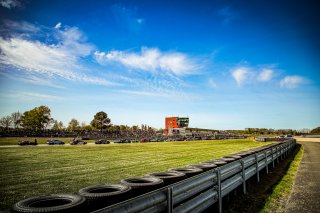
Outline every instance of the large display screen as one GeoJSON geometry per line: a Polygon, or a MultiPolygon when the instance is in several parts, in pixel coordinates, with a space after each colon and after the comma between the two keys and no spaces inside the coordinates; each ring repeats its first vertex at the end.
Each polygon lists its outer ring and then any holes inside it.
{"type": "Polygon", "coordinates": [[[189,118],[177,118],[177,123],[179,127],[179,128],[188,127],[189,123],[189,118]]]}

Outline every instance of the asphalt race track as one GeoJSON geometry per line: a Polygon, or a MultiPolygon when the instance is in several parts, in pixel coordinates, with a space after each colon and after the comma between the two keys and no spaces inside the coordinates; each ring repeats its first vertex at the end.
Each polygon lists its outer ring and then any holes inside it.
{"type": "Polygon", "coordinates": [[[316,212],[320,212],[320,139],[311,139],[311,138],[307,141],[297,141],[304,146],[304,150],[303,157],[300,164],[296,178],[295,183],[286,207],[285,212],[288,213],[316,212]]]}

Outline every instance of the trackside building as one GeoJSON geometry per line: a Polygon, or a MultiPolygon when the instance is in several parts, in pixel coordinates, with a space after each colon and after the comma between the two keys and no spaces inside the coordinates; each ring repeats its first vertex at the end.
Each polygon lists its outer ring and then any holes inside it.
{"type": "Polygon", "coordinates": [[[169,136],[177,134],[181,134],[185,133],[185,129],[188,127],[189,123],[189,118],[187,117],[166,117],[165,120],[165,135],[169,136]]]}

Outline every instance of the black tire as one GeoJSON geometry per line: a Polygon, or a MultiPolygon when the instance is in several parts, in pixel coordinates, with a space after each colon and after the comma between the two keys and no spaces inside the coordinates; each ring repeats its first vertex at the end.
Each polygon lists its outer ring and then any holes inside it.
{"type": "Polygon", "coordinates": [[[233,158],[237,160],[241,159],[242,157],[240,155],[236,155],[234,154],[232,155],[224,156],[224,158],[233,158]]]}
{"type": "Polygon", "coordinates": [[[182,168],[178,168],[168,170],[170,171],[174,171],[179,172],[186,174],[187,177],[191,177],[198,174],[202,173],[203,171],[202,169],[193,167],[186,167],[182,168]]]}
{"type": "Polygon", "coordinates": [[[100,185],[90,186],[79,190],[79,195],[80,195],[86,198],[87,208],[88,211],[92,211],[120,202],[129,198],[130,190],[131,192],[131,187],[126,185],[120,184],[114,184],[110,185],[102,184],[104,185],[100,185]]]}
{"type": "Polygon", "coordinates": [[[132,188],[132,195],[135,196],[154,190],[163,186],[164,182],[160,179],[155,177],[136,177],[134,178],[130,178],[122,180],[121,179],[121,183],[132,188]]]}
{"type": "Polygon", "coordinates": [[[223,157],[219,159],[226,162],[228,162],[226,163],[232,162],[236,160],[235,158],[227,157],[223,157]]]}
{"type": "Polygon", "coordinates": [[[217,165],[213,163],[198,163],[200,164],[196,164],[188,165],[188,167],[194,167],[202,169],[203,171],[207,171],[213,169],[217,167],[217,165]]]}
{"type": "Polygon", "coordinates": [[[146,175],[148,176],[155,177],[163,180],[164,184],[167,185],[177,182],[186,178],[187,177],[185,173],[172,171],[168,171],[166,172],[157,172],[146,175]]]}
{"type": "Polygon", "coordinates": [[[83,208],[85,204],[85,198],[79,195],[67,194],[53,194],[53,195],[34,197],[30,198],[20,201],[13,205],[11,210],[12,212],[25,213],[32,213],[57,212],[69,213],[74,212],[83,212],[83,208]]]}
{"type": "Polygon", "coordinates": [[[245,151],[244,152],[240,152],[233,154],[241,157],[245,157],[249,155],[250,155],[250,153],[245,151]]]}
{"type": "Polygon", "coordinates": [[[212,161],[209,162],[213,163],[219,167],[220,166],[227,164],[228,162],[221,160],[216,159],[212,161]]]}

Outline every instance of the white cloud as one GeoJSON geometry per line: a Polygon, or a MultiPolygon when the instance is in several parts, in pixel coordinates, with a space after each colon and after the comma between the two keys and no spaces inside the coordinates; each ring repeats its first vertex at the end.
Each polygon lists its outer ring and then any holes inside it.
{"type": "Polygon", "coordinates": [[[199,67],[193,59],[182,53],[178,52],[172,52],[162,53],[159,49],[155,48],[142,48],[140,53],[121,51],[113,50],[109,52],[95,52],[95,57],[98,62],[102,64],[113,62],[119,63],[129,68],[152,72],[163,71],[171,73],[178,76],[196,73],[199,67]]]}
{"type": "Polygon", "coordinates": [[[49,77],[58,77],[70,80],[102,85],[114,85],[116,84],[103,79],[87,75],[83,73],[84,69],[79,62],[81,58],[90,55],[94,49],[93,45],[85,42],[85,38],[77,28],[72,27],[64,30],[59,30],[56,36],[58,40],[58,43],[52,44],[48,44],[37,41],[26,40],[17,36],[7,39],[0,37],[0,49],[2,54],[0,56],[0,63],[3,64],[13,66],[31,73],[39,75],[46,75],[49,77]]]}
{"type": "Polygon", "coordinates": [[[86,38],[82,32],[76,27],[68,27],[64,30],[59,30],[57,36],[56,34],[57,37],[60,41],[59,47],[62,51],[67,52],[71,55],[82,57],[90,55],[94,49],[94,46],[86,42],[86,38]]]}
{"type": "Polygon", "coordinates": [[[55,95],[51,95],[49,94],[32,92],[20,91],[10,91],[6,93],[0,95],[1,98],[6,98],[17,99],[25,101],[54,101],[63,100],[63,98],[55,95]]]}
{"type": "Polygon", "coordinates": [[[260,73],[257,78],[258,81],[262,81],[264,82],[269,81],[273,78],[274,74],[274,71],[270,69],[263,69],[260,73]]]}
{"type": "Polygon", "coordinates": [[[6,8],[11,9],[16,7],[20,7],[21,5],[21,3],[19,1],[15,0],[1,0],[0,2],[1,6],[6,8]]]}
{"type": "Polygon", "coordinates": [[[280,86],[284,88],[289,88],[289,89],[298,87],[298,86],[302,85],[306,81],[303,77],[295,75],[291,76],[287,76],[280,81],[280,86]]]}
{"type": "Polygon", "coordinates": [[[56,29],[60,29],[62,24],[60,23],[62,22],[58,22],[55,26],[54,28],[56,29]]]}
{"type": "Polygon", "coordinates": [[[7,28],[11,31],[10,32],[14,31],[26,33],[36,33],[40,31],[41,30],[40,27],[34,25],[28,22],[24,21],[18,22],[10,20],[4,20],[3,22],[6,28],[7,28]]]}
{"type": "Polygon", "coordinates": [[[41,100],[58,100],[62,99],[61,97],[53,95],[50,95],[42,93],[26,92],[21,92],[20,95],[25,97],[28,98],[36,99],[41,100]]]}
{"type": "Polygon", "coordinates": [[[211,77],[208,81],[210,87],[214,88],[218,88],[218,86],[216,82],[215,82],[211,77]]]}
{"type": "Polygon", "coordinates": [[[118,92],[134,95],[143,96],[159,97],[170,97],[170,95],[166,93],[155,92],[145,91],[141,91],[125,90],[118,90],[118,92]]]}
{"type": "Polygon", "coordinates": [[[45,76],[41,75],[27,75],[21,76],[20,73],[16,72],[15,73],[11,72],[2,71],[0,74],[1,75],[9,79],[14,79],[12,80],[24,82],[31,84],[44,86],[48,87],[59,88],[63,88],[65,87],[60,84],[55,82],[51,80],[53,79],[47,79],[45,76]]]}
{"type": "Polygon", "coordinates": [[[232,75],[236,82],[238,86],[240,86],[244,84],[248,77],[249,72],[248,68],[244,67],[239,67],[232,71],[232,75]]]}

